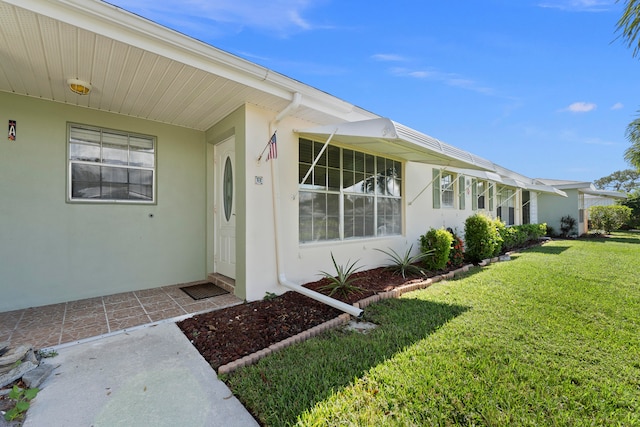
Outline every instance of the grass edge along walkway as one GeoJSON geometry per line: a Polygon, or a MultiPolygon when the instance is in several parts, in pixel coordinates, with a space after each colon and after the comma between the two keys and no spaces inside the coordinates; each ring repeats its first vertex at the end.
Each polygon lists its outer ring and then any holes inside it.
{"type": "Polygon", "coordinates": [[[587,425],[640,425],[640,344],[638,338],[640,327],[640,274],[636,266],[640,249],[639,233],[619,233],[608,239],[557,241],[515,255],[513,261],[495,264],[485,269],[475,269],[462,279],[436,284],[426,290],[410,293],[397,300],[388,300],[368,306],[364,315],[380,327],[366,335],[337,329],[267,357],[257,364],[222,377],[240,399],[264,425],[587,425]]]}

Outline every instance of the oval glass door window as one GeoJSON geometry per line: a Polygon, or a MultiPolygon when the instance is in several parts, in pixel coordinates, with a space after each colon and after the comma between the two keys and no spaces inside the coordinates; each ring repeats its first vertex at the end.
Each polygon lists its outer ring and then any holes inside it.
{"type": "Polygon", "coordinates": [[[227,157],[225,163],[223,175],[223,202],[225,218],[228,223],[232,215],[233,194],[233,176],[232,165],[230,157],[227,157]]]}

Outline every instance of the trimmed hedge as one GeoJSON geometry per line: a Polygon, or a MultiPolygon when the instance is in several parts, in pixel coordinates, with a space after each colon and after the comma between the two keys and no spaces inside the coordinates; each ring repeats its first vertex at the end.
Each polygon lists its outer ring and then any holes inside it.
{"type": "Polygon", "coordinates": [[[490,258],[499,254],[502,247],[503,239],[498,230],[499,227],[505,227],[499,220],[494,221],[489,217],[483,214],[479,213],[467,218],[465,222],[465,255],[467,260],[471,262],[478,262],[484,259],[490,258]]]}
{"type": "Polygon", "coordinates": [[[505,252],[524,246],[527,242],[539,239],[541,237],[545,236],[547,231],[547,227],[545,223],[541,224],[528,224],[508,227],[504,226],[497,228],[503,240],[501,252],[505,252]]]}
{"type": "Polygon", "coordinates": [[[453,237],[451,233],[444,229],[436,229],[432,228],[425,234],[420,236],[421,252],[425,254],[424,263],[426,269],[430,271],[438,271],[446,268],[453,241],[453,237]]]}

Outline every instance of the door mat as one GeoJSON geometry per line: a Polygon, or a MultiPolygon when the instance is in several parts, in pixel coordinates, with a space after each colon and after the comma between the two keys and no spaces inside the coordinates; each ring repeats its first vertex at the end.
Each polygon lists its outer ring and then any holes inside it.
{"type": "Polygon", "coordinates": [[[206,298],[228,294],[229,292],[214,284],[214,283],[209,282],[205,283],[179,288],[195,300],[198,300],[206,298]]]}

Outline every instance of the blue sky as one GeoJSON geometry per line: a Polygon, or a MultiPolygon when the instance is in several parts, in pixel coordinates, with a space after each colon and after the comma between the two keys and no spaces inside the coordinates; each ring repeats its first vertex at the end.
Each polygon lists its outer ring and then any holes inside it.
{"type": "Polygon", "coordinates": [[[112,0],[108,2],[317,88],[530,177],[592,181],[628,167],[622,156],[629,144],[624,135],[626,126],[640,111],[640,62],[616,35],[615,27],[623,6],[611,0],[387,0],[112,0]]]}

